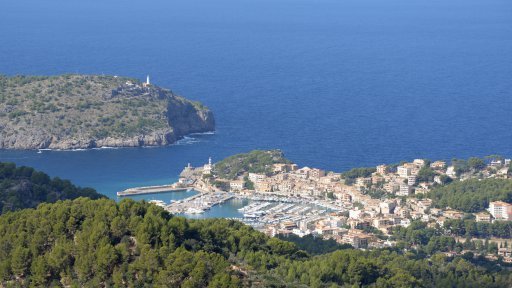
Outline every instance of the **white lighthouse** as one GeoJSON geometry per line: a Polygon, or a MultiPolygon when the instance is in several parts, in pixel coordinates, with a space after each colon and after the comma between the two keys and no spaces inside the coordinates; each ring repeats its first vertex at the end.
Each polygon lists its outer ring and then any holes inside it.
{"type": "Polygon", "coordinates": [[[148,74],[147,77],[146,82],[142,83],[142,86],[145,87],[149,87],[150,85],[150,79],[148,74]]]}
{"type": "Polygon", "coordinates": [[[214,166],[213,168],[213,166],[211,157],[209,157],[208,162],[208,164],[205,164],[203,167],[203,174],[212,174],[214,166]]]}

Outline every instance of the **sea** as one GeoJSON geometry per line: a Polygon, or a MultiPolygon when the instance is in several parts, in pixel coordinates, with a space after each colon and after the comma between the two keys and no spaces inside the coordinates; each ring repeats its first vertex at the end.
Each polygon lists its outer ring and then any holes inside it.
{"type": "MultiPolygon", "coordinates": [[[[117,191],[136,186],[166,184],[175,181],[184,165],[203,165],[210,156],[216,161],[233,154],[258,149],[281,149],[289,159],[301,165],[336,171],[418,158],[441,159],[463,158],[496,154],[512,156],[512,0],[165,0],[89,0],[85,1],[65,0],[0,0],[0,74],[50,75],[68,73],[121,75],[143,79],[150,74],[151,82],[191,99],[201,101],[214,112],[218,128],[214,133],[191,135],[172,146],[156,148],[101,149],[78,151],[0,151],[0,160],[34,167],[54,176],[69,179],[80,186],[89,186],[114,199],[117,191]]],[[[145,195],[144,199],[177,200],[188,196],[187,192],[145,195]]],[[[216,211],[214,217],[236,217],[230,212],[216,211]]]]}

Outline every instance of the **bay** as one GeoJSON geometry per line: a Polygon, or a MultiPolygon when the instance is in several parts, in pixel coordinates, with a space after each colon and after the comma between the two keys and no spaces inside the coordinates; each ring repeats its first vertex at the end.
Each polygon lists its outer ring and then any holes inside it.
{"type": "Polygon", "coordinates": [[[201,101],[212,109],[217,121],[217,132],[209,135],[194,135],[176,145],[159,148],[108,149],[85,151],[0,151],[0,160],[34,167],[55,176],[69,179],[83,186],[90,186],[115,199],[115,192],[129,187],[172,183],[186,164],[202,165],[210,155],[216,161],[233,154],[258,149],[282,149],[289,158],[298,164],[338,171],[417,158],[446,159],[495,154],[512,156],[512,91],[512,2],[504,0],[414,0],[235,0],[119,1],[18,0],[1,2],[0,18],[0,73],[49,75],[67,73],[111,74],[143,78],[149,73],[153,82],[192,99],[201,101]]]}

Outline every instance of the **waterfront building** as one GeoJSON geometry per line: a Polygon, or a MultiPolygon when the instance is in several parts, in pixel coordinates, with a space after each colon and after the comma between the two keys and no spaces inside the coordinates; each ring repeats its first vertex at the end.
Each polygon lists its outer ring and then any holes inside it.
{"type": "Polygon", "coordinates": [[[240,180],[233,180],[235,181],[230,181],[229,186],[230,184],[230,190],[233,191],[239,191],[243,190],[244,186],[244,182],[240,180]]]}
{"type": "Polygon", "coordinates": [[[417,166],[419,168],[423,167],[424,165],[425,167],[425,160],[423,159],[414,159],[413,164],[417,166]]]}
{"type": "Polygon", "coordinates": [[[257,181],[259,182],[255,182],[255,190],[259,192],[271,192],[272,190],[272,185],[267,181],[257,181]]]}
{"type": "Polygon", "coordinates": [[[262,174],[253,173],[249,173],[248,177],[251,182],[256,183],[262,181],[266,178],[266,175],[262,174]]]}
{"type": "Polygon", "coordinates": [[[397,173],[400,177],[405,178],[406,178],[411,175],[411,168],[403,166],[398,166],[397,169],[397,173]]]}
{"type": "Polygon", "coordinates": [[[378,165],[376,168],[376,172],[382,175],[383,175],[387,174],[388,170],[388,166],[383,164],[382,165],[378,165]]]}
{"type": "Polygon", "coordinates": [[[209,157],[208,162],[208,163],[203,166],[203,175],[204,175],[211,174],[209,175],[213,174],[214,164],[213,166],[211,157],[209,157]]]}
{"type": "Polygon", "coordinates": [[[446,162],[444,161],[434,161],[436,162],[431,163],[430,167],[435,170],[441,170],[445,169],[446,165],[446,162]]]}
{"type": "Polygon", "coordinates": [[[308,167],[304,167],[295,171],[294,174],[296,176],[303,179],[308,179],[310,174],[309,174],[312,169],[308,167]]]}

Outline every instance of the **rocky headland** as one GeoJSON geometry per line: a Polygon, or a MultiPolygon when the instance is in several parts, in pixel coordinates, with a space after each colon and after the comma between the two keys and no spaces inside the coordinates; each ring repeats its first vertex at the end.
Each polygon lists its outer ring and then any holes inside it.
{"type": "Polygon", "coordinates": [[[166,89],[125,77],[84,75],[62,75],[49,77],[33,76],[16,76],[12,77],[0,76],[0,149],[82,149],[102,147],[125,147],[158,146],[172,144],[187,134],[214,131],[215,122],[212,112],[200,103],[183,98],[166,89]]]}

